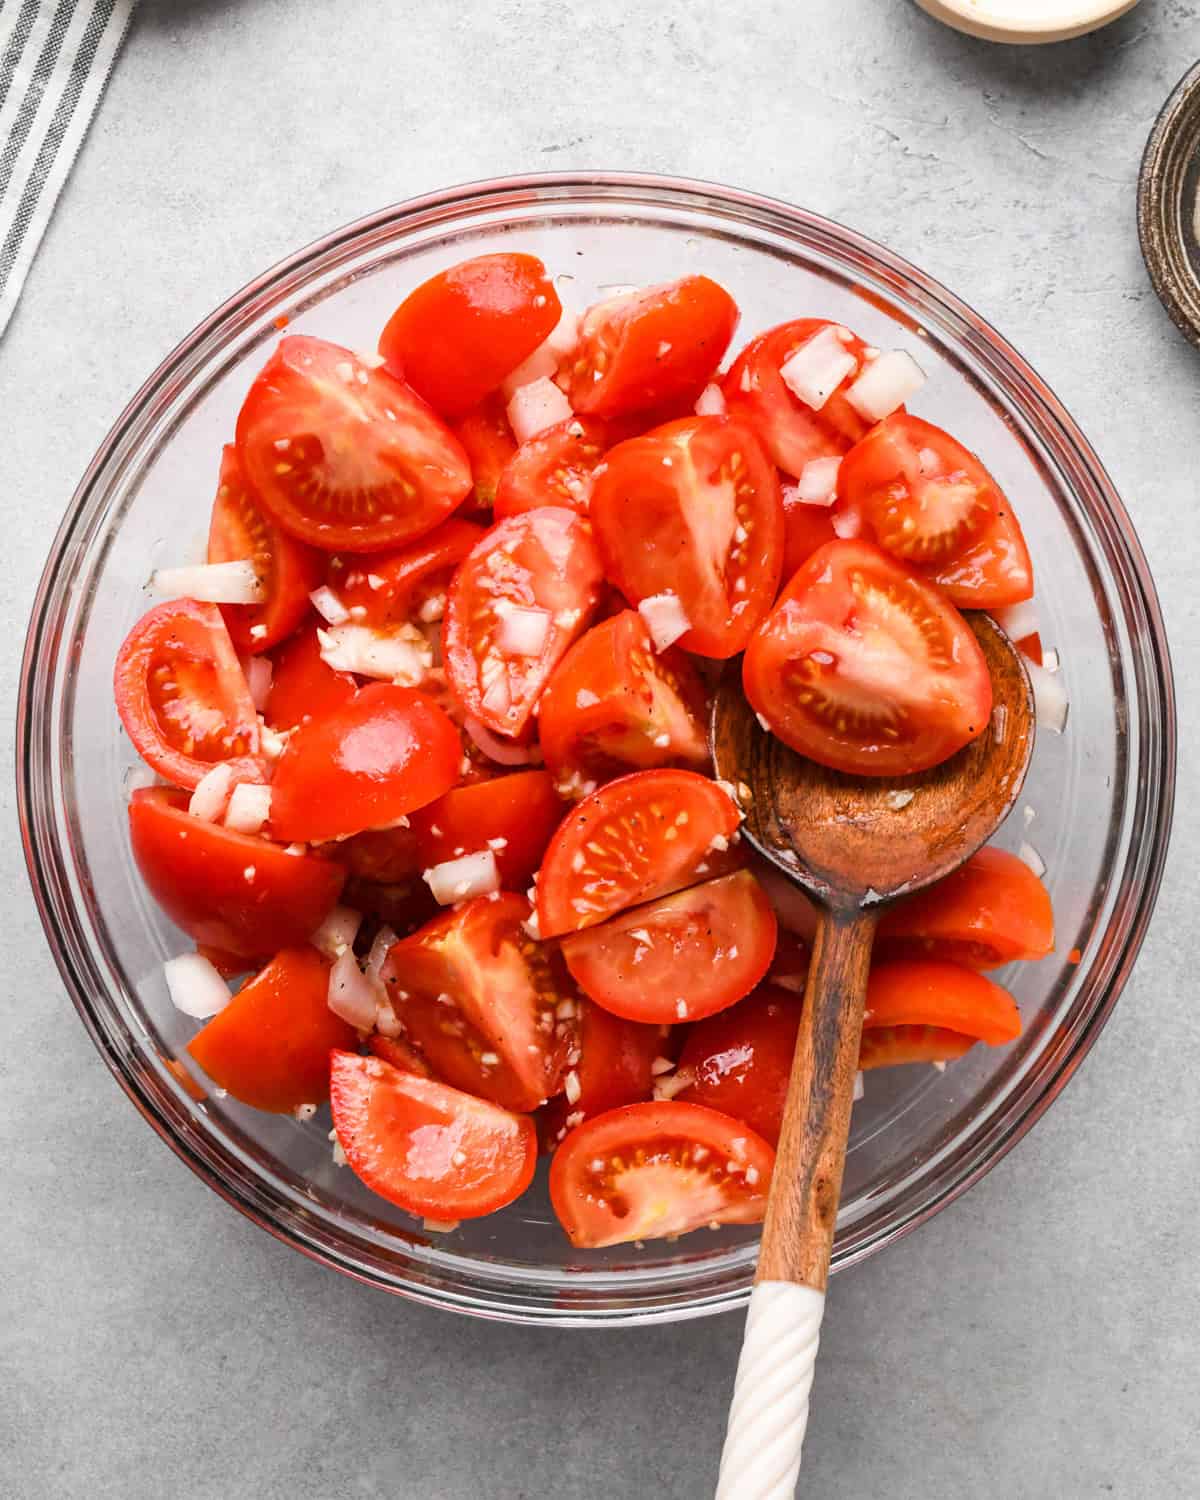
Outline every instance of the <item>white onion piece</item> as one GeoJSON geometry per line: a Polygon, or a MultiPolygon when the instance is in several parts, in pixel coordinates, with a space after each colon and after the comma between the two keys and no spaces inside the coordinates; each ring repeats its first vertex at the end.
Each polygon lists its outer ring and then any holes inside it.
{"type": "Polygon", "coordinates": [[[272,684],[273,668],[271,660],[263,656],[255,656],[248,659],[243,666],[249,691],[256,711],[261,712],[265,709],[272,684]]]}
{"type": "Polygon", "coordinates": [[[249,835],[258,833],[269,819],[272,793],[269,785],[255,783],[239,783],[232,791],[224,818],[224,825],[232,831],[249,835]]]}
{"type": "Polygon", "coordinates": [[[831,524],[836,535],[841,539],[849,540],[857,538],[861,534],[862,522],[860,514],[852,509],[832,515],[831,524]]]}
{"type": "Polygon", "coordinates": [[[1032,844],[1023,841],[1018,850],[1018,856],[1035,875],[1040,880],[1045,873],[1047,868],[1045,862],[1032,844]]]}
{"type": "Polygon", "coordinates": [[[895,349],[880,355],[877,359],[867,364],[862,373],[846,392],[846,399],[857,412],[869,421],[879,421],[887,417],[926,384],[926,375],[907,352],[895,349]]]}
{"type": "Polygon", "coordinates": [[[926,447],[920,449],[918,453],[918,465],[920,474],[926,478],[937,474],[941,471],[942,463],[940,457],[935,450],[926,447]]]}
{"type": "Polygon", "coordinates": [[[172,1003],[181,1012],[196,1019],[207,1020],[224,1009],[232,997],[229,987],[210,960],[197,953],[187,953],[164,962],[163,971],[172,1003]]]}
{"type": "Polygon", "coordinates": [[[541,758],[536,746],[522,746],[494,734],[476,719],[467,716],[463,724],[464,731],[483,754],[497,764],[511,766],[539,763],[541,758]]]}
{"type": "Polygon", "coordinates": [[[705,387],[695,404],[694,409],[697,415],[711,415],[724,416],[728,410],[725,398],[719,385],[712,383],[705,387]]]}
{"type": "Polygon", "coordinates": [[[574,414],[566,395],[550,378],[543,376],[521,386],[513,392],[506,409],[509,424],[518,443],[524,443],[550,427],[567,420],[574,414]]]}
{"type": "Polygon", "coordinates": [[[361,913],[347,906],[335,905],[321,923],[310,935],[308,940],[310,944],[331,959],[338,959],[347,948],[352,946],[362,921],[361,913]]]}
{"type": "Polygon", "coordinates": [[[1060,669],[1060,658],[1057,650],[1052,648],[1048,648],[1043,651],[1043,659],[1042,664],[1045,670],[1052,674],[1057,673],[1060,669]]]}
{"type": "Polygon", "coordinates": [[[336,959],[330,970],[327,1000],[329,1010],[359,1030],[370,1030],[375,1024],[379,995],[378,985],[362,973],[352,948],[347,947],[336,959]]]}
{"type": "Polygon", "coordinates": [[[188,809],[190,815],[207,822],[216,822],[222,817],[229,802],[233,787],[234,773],[232,767],[226,763],[218,763],[205,773],[191,794],[188,809]]]}
{"type": "Polygon", "coordinates": [[[838,338],[833,327],[825,327],[805,342],[780,368],[781,379],[796,398],[814,410],[820,410],[843,380],[857,370],[857,362],[838,338]]]}
{"type": "Polygon", "coordinates": [[[548,610],[513,605],[499,600],[496,607],[498,621],[495,642],[499,650],[516,656],[537,657],[544,648],[550,627],[551,616],[548,610]]]}
{"type": "Polygon", "coordinates": [[[1066,726],[1069,710],[1069,700],[1065,684],[1060,674],[1050,672],[1033,661],[1026,659],[1024,665],[1029,676],[1034,696],[1037,726],[1062,735],[1066,726]]]}
{"type": "Polygon", "coordinates": [[[852,1098],[854,1102],[860,1101],[865,1096],[865,1090],[863,1072],[860,1070],[856,1072],[853,1088],[853,1093],[852,1098]]]}
{"type": "Polygon", "coordinates": [[[327,623],[335,626],[343,624],[350,619],[349,612],[334,591],[325,584],[310,592],[310,601],[327,623]]]}
{"type": "Polygon", "coordinates": [[[993,610],[992,616],[1013,642],[1039,632],[1040,627],[1036,607],[1033,600],[1029,599],[1016,604],[993,610]]]}
{"type": "Polygon", "coordinates": [[[244,559],[229,562],[159,569],[151,576],[151,588],[165,598],[189,598],[202,602],[245,605],[263,603],[267,594],[252,560],[244,559]]]}
{"type": "Polygon", "coordinates": [[[652,1086],[653,1098],[660,1101],[673,1099],[677,1094],[692,1086],[696,1082],[694,1070],[686,1067],[656,1078],[652,1086]]]}
{"type": "Polygon", "coordinates": [[[500,890],[500,878],[493,851],[487,849],[444,862],[425,870],[423,877],[437,902],[445,906],[500,890]]]}
{"type": "Polygon", "coordinates": [[[370,977],[378,979],[384,964],[391,949],[399,940],[397,933],[387,925],[380,928],[372,943],[366,962],[366,972],[370,977]]]}
{"type": "Polygon", "coordinates": [[[415,628],[407,623],[391,631],[380,631],[368,626],[353,624],[336,625],[327,631],[318,629],[318,640],[322,659],[331,669],[394,682],[403,686],[418,686],[432,666],[432,653],[426,638],[415,628]]]}
{"type": "Polygon", "coordinates": [[[638,610],[650,633],[656,652],[661,653],[667,649],[692,627],[677,595],[668,591],[642,600],[638,605],[638,610]]]}
{"type": "Polygon", "coordinates": [[[480,705],[489,712],[501,716],[507,715],[512,702],[507,673],[501,669],[493,678],[484,693],[480,705]]]}
{"type": "Polygon", "coordinates": [[[811,460],[804,465],[793,492],[796,498],[804,503],[824,507],[832,506],[836,498],[838,477],[842,461],[837,456],[811,460]]]}
{"type": "Polygon", "coordinates": [[[540,347],[560,359],[572,353],[578,344],[579,336],[579,319],[571,309],[563,307],[557,324],[540,347]]]}

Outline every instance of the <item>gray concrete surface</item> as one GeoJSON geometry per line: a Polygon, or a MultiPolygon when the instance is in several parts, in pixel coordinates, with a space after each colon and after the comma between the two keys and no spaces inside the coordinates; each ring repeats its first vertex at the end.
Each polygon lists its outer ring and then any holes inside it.
{"type": "MultiPolygon", "coordinates": [[[[1169,877],[1135,980],[1083,1072],[1028,1141],[962,1201],[921,1232],[835,1285],[801,1492],[828,1500],[1178,1498],[1197,1494],[1200,1309],[1196,1286],[1200,1117],[1195,971],[1200,619],[1195,485],[1200,365],[1160,311],[1143,274],[1133,227],[1135,168],[1154,113],[1200,49],[1200,5],[1148,0],[1105,34],[1045,51],[995,49],[946,32],[902,0],[759,0],[753,3],[507,0],[421,4],[379,0],[146,0],[0,352],[3,699],[14,702],[19,643],[43,554],[84,463],[133,388],[172,344],[223,296],[294,246],[374,206],[441,185],[507,171],[580,167],[660,169],[722,180],[794,199],[888,241],[978,306],[1029,355],[1096,442],[1136,520],[1164,597],[1179,678],[1184,777],[1169,877]]],[[[593,1336],[473,1324],[375,1295],[306,1262],[245,1222],[188,1174],[140,1121],[90,1048],[53,971],[26,888],[5,766],[0,880],[7,897],[0,962],[0,1494],[8,1500],[313,1500],[382,1495],[439,1500],[624,1500],[708,1495],[740,1331],[738,1319],[593,1336]]]]}

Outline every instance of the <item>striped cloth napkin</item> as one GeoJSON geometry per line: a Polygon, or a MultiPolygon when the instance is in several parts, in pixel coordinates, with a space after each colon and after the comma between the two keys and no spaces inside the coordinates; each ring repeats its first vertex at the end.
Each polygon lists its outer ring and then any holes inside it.
{"type": "Polygon", "coordinates": [[[134,0],[0,0],[0,335],[4,331],[62,187],[86,131],[131,16],[134,0]]]}

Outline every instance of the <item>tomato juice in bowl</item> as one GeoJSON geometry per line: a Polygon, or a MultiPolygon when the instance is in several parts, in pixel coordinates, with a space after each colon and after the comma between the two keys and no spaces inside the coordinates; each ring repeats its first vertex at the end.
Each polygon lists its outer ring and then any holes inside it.
{"type": "Polygon", "coordinates": [[[748,1289],[756,1231],[733,1226],[672,1244],[573,1253],[547,1210],[542,1180],[513,1208],[438,1238],[370,1194],[332,1160],[325,1125],[262,1116],[228,1100],[193,1101],[167,1065],[193,1031],[167,1004],[160,963],[180,948],[179,936],[151,906],[129,861],[124,802],[134,757],[115,728],[106,688],[117,646],[148,602],[140,588],[151,568],[179,563],[176,533],[207,504],[179,476],[205,472],[232,429],[243,392],[279,337],[275,319],[287,317],[288,331],[370,349],[383,321],[408,290],[441,268],[492,249],[532,251],[558,272],[560,296],[578,311],[615,286],[671,280],[688,269],[714,278],[737,295],[746,333],[805,311],[843,322],[882,348],[916,340],[937,401],[927,412],[983,457],[1018,507],[1039,579],[1039,620],[1047,646],[1060,650],[1073,704],[1067,734],[1039,741],[1025,802],[1034,816],[1005,831],[1010,849],[1028,842],[1046,863],[1058,920],[1057,954],[1012,980],[1026,1032],[1009,1052],[966,1058],[943,1076],[924,1069],[872,1075],[856,1112],[837,1256],[845,1264],[909,1228],[979,1175],[1052,1099],[1114,1001],[1149,914],[1169,821],[1173,738],[1169,669],[1152,590],[1128,522],[1089,449],[1037,377],[967,310],[912,269],[846,231],[784,206],[697,185],[615,178],[504,183],[420,201],[351,227],[264,277],[197,331],[138,396],[94,464],[56,547],[35,612],[22,705],[23,809],[39,900],[66,979],[98,1044],[143,1111],[189,1162],[244,1210],[301,1249],[362,1278],[436,1302],[495,1316],[584,1322],[692,1315],[736,1304],[748,1289]],[[48,641],[78,639],[78,654],[47,653],[48,641]],[[59,581],[74,568],[80,583],[69,591],[59,581]]]}

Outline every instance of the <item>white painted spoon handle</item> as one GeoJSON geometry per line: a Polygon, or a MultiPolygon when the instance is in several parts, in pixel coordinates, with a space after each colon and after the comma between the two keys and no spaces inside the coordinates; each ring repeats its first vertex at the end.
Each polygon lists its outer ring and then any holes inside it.
{"type": "Polygon", "coordinates": [[[752,1291],[720,1468],[715,1500],[792,1500],[799,1471],[826,1294],[801,1284],[778,1281],[757,1282],[752,1291]]]}

